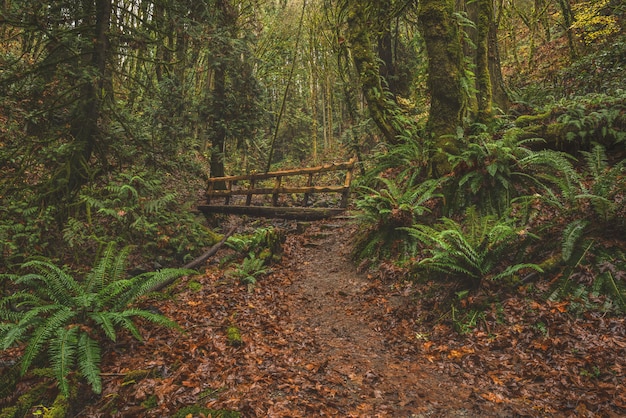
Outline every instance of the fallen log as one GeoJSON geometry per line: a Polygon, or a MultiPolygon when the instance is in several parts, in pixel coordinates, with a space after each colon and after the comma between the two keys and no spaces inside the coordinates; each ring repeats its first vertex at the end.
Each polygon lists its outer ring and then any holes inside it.
{"type": "Polygon", "coordinates": [[[309,221],[324,219],[339,215],[345,212],[345,208],[320,208],[298,207],[248,206],[238,205],[204,205],[197,208],[206,215],[218,213],[241,215],[246,215],[255,217],[276,218],[309,221]]]}
{"type": "MultiPolygon", "coordinates": [[[[230,236],[233,235],[237,228],[233,227],[232,229],[228,231],[218,243],[214,244],[211,248],[201,255],[183,266],[182,269],[193,269],[203,263],[216,253],[225,243],[230,236]]],[[[165,281],[154,287],[147,293],[158,291],[168,286],[175,281],[179,277],[174,277],[169,280],[165,281]]]]}

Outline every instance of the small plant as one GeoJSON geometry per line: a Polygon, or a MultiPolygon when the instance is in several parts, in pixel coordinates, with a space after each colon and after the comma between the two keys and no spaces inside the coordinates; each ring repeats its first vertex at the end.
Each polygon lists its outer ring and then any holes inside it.
{"type": "Polygon", "coordinates": [[[570,310],[578,312],[594,309],[607,312],[608,311],[626,312],[626,266],[624,262],[625,256],[624,251],[618,248],[602,248],[593,240],[585,240],[581,250],[576,252],[567,259],[563,258],[566,264],[561,275],[561,279],[556,282],[549,296],[549,300],[570,299],[570,310]]]}
{"type": "Polygon", "coordinates": [[[279,230],[273,227],[257,228],[251,235],[234,235],[228,238],[225,245],[240,253],[252,253],[256,256],[266,260],[280,253],[281,249],[281,245],[284,239],[279,230]]]}
{"type": "Polygon", "coordinates": [[[239,279],[242,283],[247,285],[249,291],[252,291],[257,282],[257,278],[262,275],[269,273],[269,269],[265,267],[265,260],[256,257],[254,253],[250,253],[237,268],[229,273],[230,276],[239,279]]]}
{"type": "Polygon", "coordinates": [[[101,257],[83,279],[79,280],[50,262],[36,260],[25,263],[22,267],[35,272],[22,275],[2,275],[0,278],[11,281],[19,290],[0,300],[0,349],[4,350],[17,343],[26,342],[25,350],[21,360],[21,373],[25,374],[34,363],[43,355],[52,368],[62,393],[67,396],[70,391],[69,374],[75,371],[90,384],[94,393],[100,393],[102,388],[100,373],[100,344],[104,337],[115,342],[119,328],[127,330],[140,341],[141,335],[133,318],[141,318],[163,326],[176,327],[175,323],[162,315],[131,306],[139,298],[161,283],[192,272],[180,269],[166,269],[124,279],[126,259],[129,253],[128,247],[115,254],[114,244],[109,244],[101,257]]]}
{"type": "Polygon", "coordinates": [[[623,220],[624,210],[623,199],[625,198],[626,182],[626,160],[624,159],[612,166],[609,165],[605,149],[602,145],[595,145],[590,152],[582,152],[586,165],[586,171],[583,176],[581,184],[589,184],[589,186],[583,188],[582,193],[576,196],[577,199],[590,202],[595,215],[604,223],[613,222],[621,223],[622,228],[624,219],[623,220]]]}
{"type": "Polygon", "coordinates": [[[417,225],[407,229],[411,235],[426,245],[426,250],[430,256],[418,262],[417,267],[462,277],[472,287],[478,287],[485,278],[496,280],[511,276],[524,269],[532,269],[541,272],[541,268],[535,264],[529,263],[521,263],[513,264],[511,257],[525,245],[530,237],[537,238],[524,229],[515,227],[510,219],[500,219],[493,216],[479,216],[475,208],[469,208],[466,212],[465,223],[460,224],[450,218],[443,218],[441,224],[435,226],[417,225]]]}
{"type": "Polygon", "coordinates": [[[501,138],[495,139],[485,132],[471,137],[465,150],[459,156],[450,156],[453,166],[452,175],[440,179],[446,203],[445,213],[449,215],[461,212],[469,205],[476,206],[482,213],[502,215],[509,210],[512,200],[534,191],[549,195],[551,183],[564,181],[557,177],[543,177],[544,172],[573,173],[572,166],[563,154],[552,151],[533,151],[526,146],[542,140],[538,138],[522,139],[522,131],[518,129],[509,129],[501,134],[501,138]]]}
{"type": "Polygon", "coordinates": [[[363,227],[363,232],[356,246],[356,254],[358,258],[379,257],[386,255],[396,245],[405,245],[405,253],[410,251],[412,239],[403,228],[410,227],[416,221],[418,217],[430,212],[427,204],[430,200],[439,197],[435,193],[436,181],[427,181],[418,186],[401,186],[391,179],[378,177],[380,188],[361,186],[359,199],[355,202],[359,211],[355,218],[363,227]]]}

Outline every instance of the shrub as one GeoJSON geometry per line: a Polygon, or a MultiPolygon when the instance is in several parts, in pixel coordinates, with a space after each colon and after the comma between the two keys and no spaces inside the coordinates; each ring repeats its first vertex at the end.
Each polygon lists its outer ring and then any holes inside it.
{"type": "Polygon", "coordinates": [[[40,356],[47,356],[46,360],[52,367],[62,393],[68,396],[70,387],[68,375],[75,370],[90,384],[93,391],[99,394],[102,388],[100,376],[100,342],[103,336],[115,342],[119,328],[127,330],[136,338],[141,340],[141,335],[133,318],[142,318],[162,326],[175,327],[175,323],[161,315],[131,306],[134,302],[156,286],[178,276],[189,274],[191,270],[167,269],[124,279],[125,263],[129,252],[128,247],[116,254],[113,244],[109,244],[100,259],[81,281],[49,262],[36,260],[25,263],[22,268],[34,271],[21,276],[4,274],[0,277],[12,281],[13,285],[21,289],[0,300],[0,349],[4,350],[19,342],[26,342],[25,350],[21,360],[21,373],[25,374],[40,356]]]}
{"type": "Polygon", "coordinates": [[[532,234],[528,233],[525,229],[516,227],[511,219],[492,216],[479,216],[475,208],[471,207],[466,211],[465,222],[461,224],[450,218],[443,218],[439,224],[433,227],[426,225],[416,225],[407,229],[408,233],[423,243],[429,256],[419,261],[415,267],[431,271],[436,271],[462,278],[471,287],[477,288],[484,279],[496,280],[511,276],[517,273],[521,270],[530,268],[541,272],[541,267],[531,263],[516,263],[515,257],[526,245],[529,238],[537,238],[532,234]]]}

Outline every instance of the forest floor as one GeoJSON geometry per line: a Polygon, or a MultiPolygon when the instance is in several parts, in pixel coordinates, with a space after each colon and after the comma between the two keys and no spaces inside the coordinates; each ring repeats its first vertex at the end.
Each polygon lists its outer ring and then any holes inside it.
{"type": "MultiPolygon", "coordinates": [[[[284,224],[286,233],[281,261],[251,289],[224,274],[224,270],[214,262],[201,275],[182,279],[161,297],[146,301],[148,308],[157,310],[178,322],[184,331],[144,326],[144,343],[123,336],[103,353],[103,394],[86,400],[74,416],[155,417],[171,416],[190,404],[214,410],[238,411],[242,417],[393,417],[626,416],[626,335],[624,318],[591,313],[578,316],[567,311],[567,302],[555,303],[540,301],[524,288],[502,298],[493,312],[486,311],[473,326],[461,334],[445,316],[446,297],[432,295],[434,287],[386,275],[359,272],[349,257],[357,228],[347,220],[337,219],[307,224],[284,224]]],[[[180,416],[202,416],[189,409],[180,416]]]]}

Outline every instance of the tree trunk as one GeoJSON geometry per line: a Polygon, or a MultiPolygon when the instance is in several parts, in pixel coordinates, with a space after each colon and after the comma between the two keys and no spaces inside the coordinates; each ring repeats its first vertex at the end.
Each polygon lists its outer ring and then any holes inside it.
{"type": "Polygon", "coordinates": [[[421,32],[425,42],[428,59],[429,88],[431,103],[427,129],[434,136],[436,152],[432,159],[432,175],[445,175],[451,169],[446,153],[456,154],[459,152],[459,145],[455,137],[457,127],[461,125],[463,113],[465,109],[466,99],[462,86],[463,68],[463,59],[462,48],[456,24],[453,18],[454,8],[454,0],[422,0],[419,7],[418,16],[421,32]]]}
{"type": "MultiPolygon", "coordinates": [[[[104,149],[99,122],[105,87],[109,87],[106,82],[106,59],[108,52],[108,37],[111,14],[111,0],[96,0],[95,4],[91,4],[95,13],[95,22],[90,22],[87,17],[84,24],[94,26],[91,31],[93,42],[90,42],[85,55],[90,57],[90,61],[86,62],[85,77],[79,100],[76,102],[69,133],[73,136],[73,151],[65,164],[53,176],[51,180],[52,203],[64,205],[71,201],[83,185],[89,181],[92,175],[89,162],[96,148],[104,153],[104,149]]],[[[61,216],[64,220],[66,214],[62,213],[61,216]]],[[[79,60],[78,65],[83,61],[79,60]]]]}
{"type": "Polygon", "coordinates": [[[493,21],[493,9],[492,0],[478,0],[478,15],[476,24],[477,30],[476,59],[476,83],[477,91],[478,121],[482,123],[488,123],[492,116],[492,85],[490,73],[489,58],[489,33],[491,25],[493,21]]]}
{"type": "MultiPolygon", "coordinates": [[[[228,122],[227,116],[226,74],[229,57],[232,53],[232,49],[228,39],[224,39],[225,36],[232,37],[237,16],[228,0],[218,0],[217,3],[218,12],[220,16],[218,20],[220,26],[218,29],[221,33],[216,36],[216,55],[214,59],[213,90],[211,106],[212,122],[213,123],[211,141],[210,177],[223,177],[225,174],[224,162],[227,131],[226,127],[228,122]]],[[[215,187],[219,189],[226,186],[219,184],[215,187]]]]}
{"type": "Polygon", "coordinates": [[[386,9],[385,4],[367,2],[365,5],[353,0],[349,2],[347,39],[350,47],[353,61],[357,70],[370,115],[388,143],[393,144],[398,143],[397,134],[392,122],[393,117],[390,107],[394,104],[387,99],[381,81],[378,60],[374,52],[372,41],[370,35],[372,31],[372,18],[378,18],[377,13],[368,15],[367,11],[386,9]]]}
{"type": "Polygon", "coordinates": [[[574,15],[572,11],[570,1],[568,0],[558,0],[559,5],[561,10],[569,47],[571,60],[575,60],[577,57],[577,51],[573,33],[572,32],[572,26],[574,22],[574,15]]]}
{"type": "MultiPolygon", "coordinates": [[[[501,68],[499,43],[498,40],[498,30],[501,14],[497,17],[493,16],[489,25],[488,44],[489,49],[488,54],[489,71],[491,80],[492,96],[493,101],[504,113],[508,112],[510,105],[510,101],[504,81],[501,68]]],[[[503,4],[503,0],[499,0],[499,7],[500,13],[502,13],[503,4]]]]}

